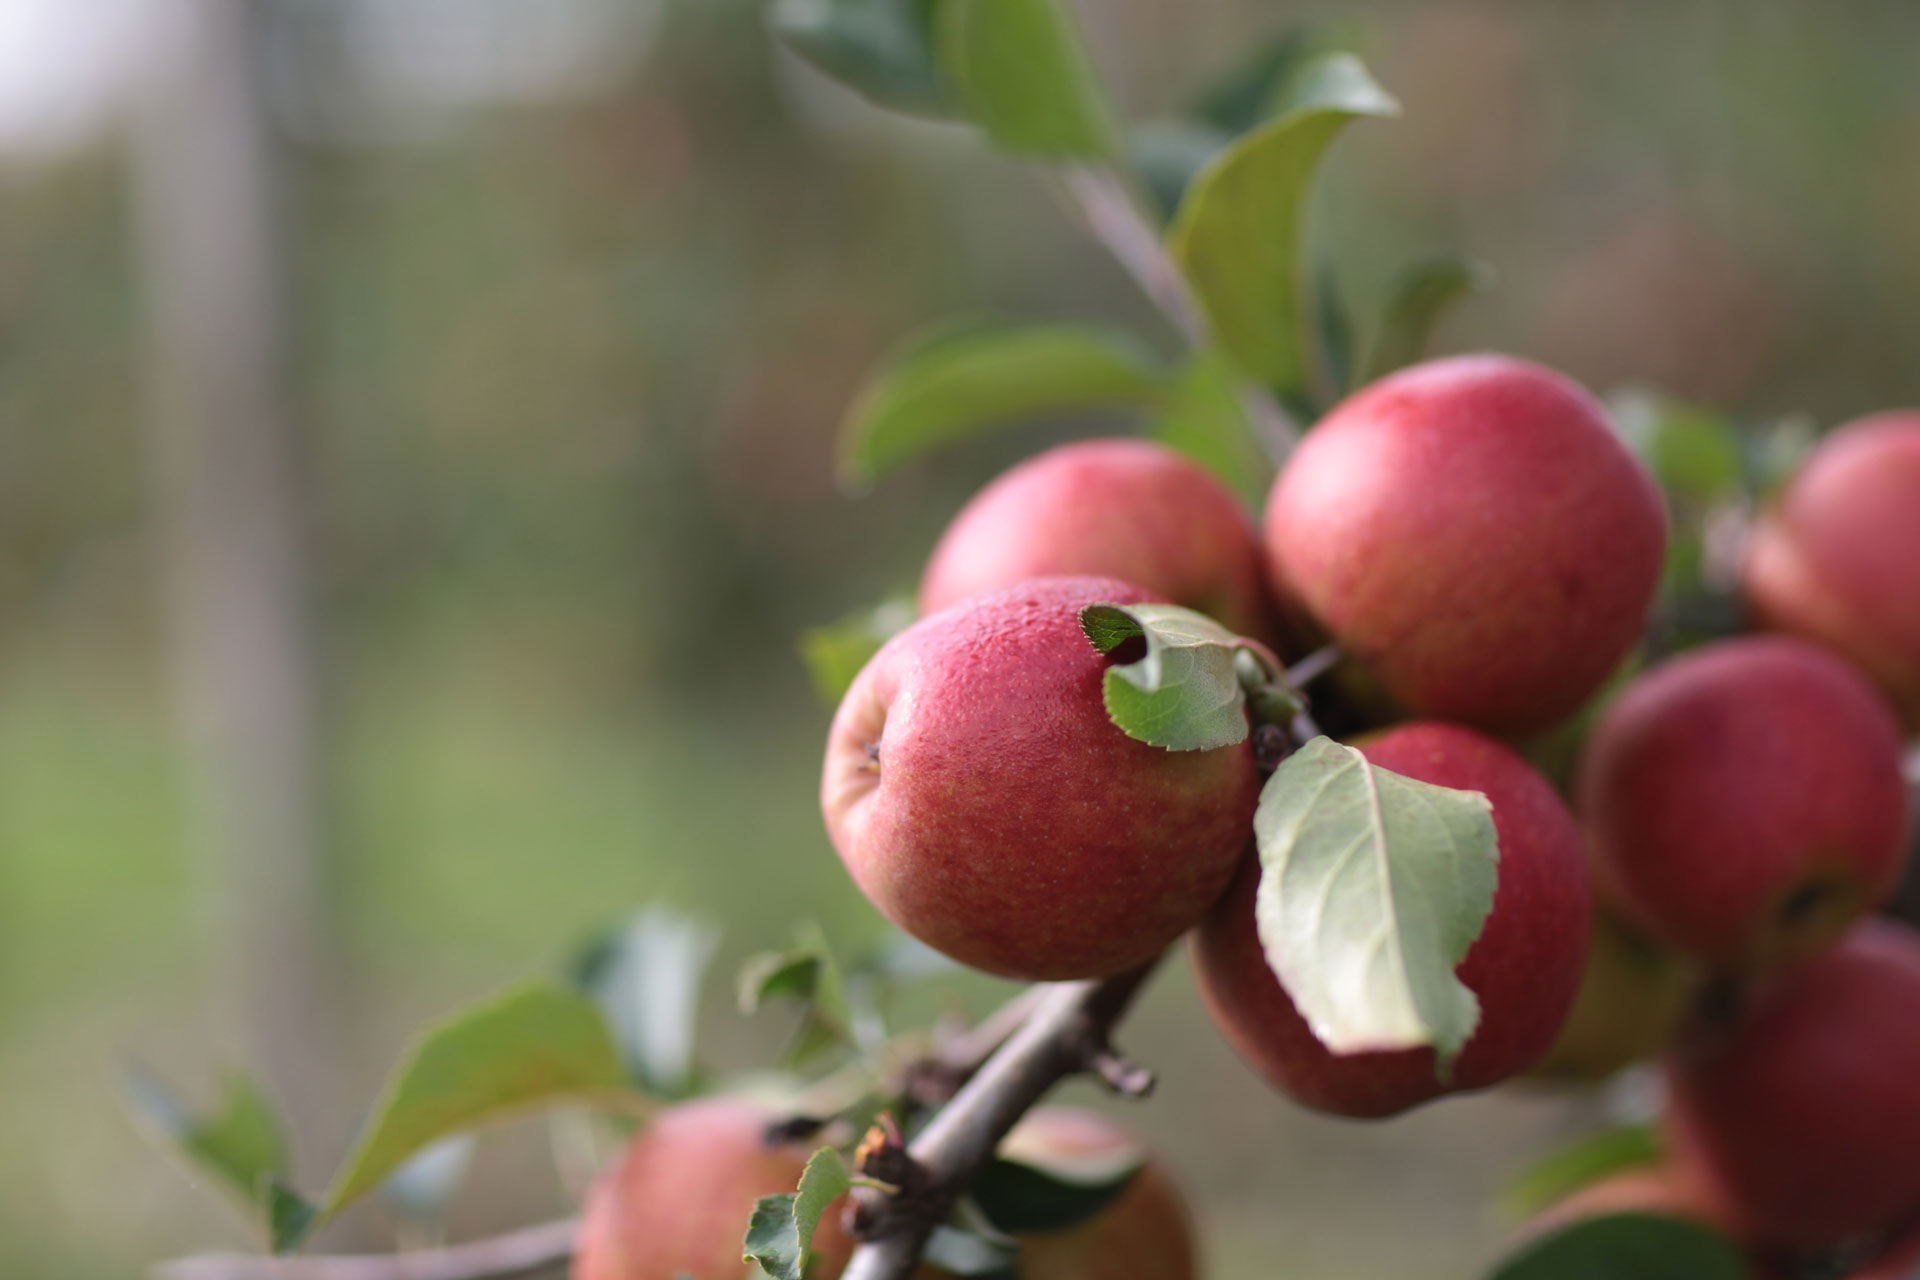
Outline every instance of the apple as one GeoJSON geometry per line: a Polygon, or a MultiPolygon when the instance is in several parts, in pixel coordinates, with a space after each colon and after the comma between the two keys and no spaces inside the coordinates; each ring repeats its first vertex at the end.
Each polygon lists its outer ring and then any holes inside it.
{"type": "Polygon", "coordinates": [[[1683,958],[1644,937],[1603,906],[1596,903],[1591,944],[1583,979],[1571,1012],[1545,1057],[1528,1074],[1537,1079],[1586,1083],[1603,1079],[1633,1064],[1657,1057],[1676,1033],[1701,986],[1701,973],[1683,958]]]}
{"type": "Polygon", "coordinates": [[[1641,677],[1608,709],[1590,741],[1581,771],[1579,793],[1601,893],[1660,941],[1724,970],[1743,972],[1777,966],[1815,953],[1893,891],[1906,855],[1907,796],[1901,776],[1899,732],[1892,714],[1865,679],[1824,649],[1791,637],[1751,636],[1716,642],[1670,660],[1641,677]]]}
{"type": "Polygon", "coordinates": [[[1132,582],[1171,601],[1203,612],[1239,633],[1271,643],[1274,621],[1259,541],[1250,514],[1233,492],[1206,470],[1166,446],[1138,439],[1096,439],[1056,447],[1012,468],[980,492],[948,527],[930,559],[920,587],[921,612],[930,614],[971,597],[1037,577],[1069,575],[1109,576],[1132,582]]]}
{"type": "Polygon", "coordinates": [[[1920,731],[1920,410],[1874,415],[1838,429],[1825,437],[1755,529],[1744,568],[1744,592],[1757,618],[1768,628],[1795,634],[1831,647],[1866,673],[1896,705],[1909,730],[1920,731]]]}
{"type": "MultiPolygon", "coordinates": [[[[755,1200],[794,1191],[812,1149],[808,1144],[767,1141],[775,1114],[752,1100],[715,1095],[668,1107],[655,1116],[591,1190],[581,1220],[571,1280],[741,1280],[757,1271],[742,1261],[742,1244],[755,1200]]],[[[854,1246],[834,1211],[826,1214],[814,1239],[816,1259],[809,1273],[815,1280],[833,1280],[843,1268],[854,1246]]]]}
{"type": "Polygon", "coordinates": [[[1588,876],[1577,826],[1552,787],[1512,749],[1470,729],[1442,723],[1413,723],[1355,742],[1373,764],[1416,780],[1483,793],[1489,798],[1500,847],[1499,877],[1492,912],[1456,974],[1480,999],[1480,1022],[1445,1082],[1438,1077],[1431,1048],[1335,1055],[1317,1040],[1268,965],[1257,932],[1253,907],[1260,869],[1252,858],[1194,937],[1192,952],[1199,988],[1213,1018],[1244,1058],[1295,1099],[1320,1110],[1356,1117],[1386,1117],[1447,1093],[1486,1088],[1529,1068],[1545,1053],[1572,1007],[1585,965],[1591,914],[1588,876]]]}
{"type": "MultiPolygon", "coordinates": [[[[1061,1231],[1017,1235],[1021,1280],[1194,1280],[1199,1273],[1194,1227],[1185,1201],[1164,1168],[1149,1159],[1117,1198],[1093,1216],[1061,1231]]],[[[1087,1160],[1102,1161],[1139,1152],[1138,1144],[1126,1131],[1102,1114],[1077,1108],[1047,1107],[1029,1113],[1000,1146],[1001,1155],[1043,1168],[1087,1160]]],[[[935,1280],[949,1273],[924,1265],[915,1280],[935,1280]]]]}
{"type": "Polygon", "coordinates": [[[822,782],[822,806],[831,840],[857,884],[884,915],[914,937],[965,965],[1024,981],[1110,976],[1151,959],[1195,923],[1225,888],[1249,839],[1261,781],[1249,743],[1199,752],[1168,752],[1130,737],[1109,720],[1101,690],[1110,659],[1099,654],[1080,630],[1080,613],[1087,604],[1154,602],[1154,594],[1112,578],[1072,577],[1035,580],[967,601],[918,622],[884,645],[850,686],[830,731],[822,782]]]}
{"type": "Polygon", "coordinates": [[[1701,1029],[1670,1057],[1667,1124],[1676,1161],[1744,1237],[1766,1247],[1818,1250],[1901,1225],[1920,1213],[1920,962],[1920,932],[1891,921],[1871,920],[1858,926],[1832,950],[1765,983],[1733,1017],[1701,1029]]]}
{"type": "Polygon", "coordinates": [[[1484,355],[1431,361],[1388,376],[1340,404],[1308,435],[1275,482],[1263,526],[1269,564],[1284,607],[1332,638],[1361,669],[1360,682],[1413,715],[1458,721],[1505,735],[1546,729],[1582,705],[1626,655],[1642,631],[1662,569],[1666,522],[1664,503],[1652,479],[1611,430],[1601,405],[1575,383],[1545,368],[1507,356],[1484,355]]]}

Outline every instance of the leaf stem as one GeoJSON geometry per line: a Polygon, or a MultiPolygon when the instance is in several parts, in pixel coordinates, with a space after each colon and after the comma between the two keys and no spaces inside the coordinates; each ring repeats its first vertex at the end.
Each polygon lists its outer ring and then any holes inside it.
{"type": "Polygon", "coordinates": [[[1300,690],[1324,674],[1340,661],[1344,655],[1339,645],[1330,643],[1314,651],[1286,670],[1286,681],[1294,690],[1300,690]]]}

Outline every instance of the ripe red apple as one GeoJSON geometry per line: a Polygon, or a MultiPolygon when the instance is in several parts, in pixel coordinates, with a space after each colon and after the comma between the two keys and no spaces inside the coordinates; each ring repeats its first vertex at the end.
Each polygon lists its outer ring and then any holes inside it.
{"type": "Polygon", "coordinates": [[[1239,633],[1271,643],[1274,623],[1259,543],[1251,516],[1233,492],[1203,468],[1163,445],[1138,439],[1095,439],[1054,448],[1012,468],[979,493],[951,523],[931,556],[920,587],[920,607],[929,614],[969,598],[1039,576],[1104,575],[1132,582],[1166,599],[1204,613],[1239,633]]]}
{"type": "MultiPolygon", "coordinates": [[[[1174,1182],[1159,1164],[1149,1159],[1115,1201],[1090,1218],[1061,1231],[1018,1235],[1020,1274],[1024,1280],[1191,1280],[1199,1274],[1195,1234],[1189,1211],[1174,1182]]],[[[1138,1143],[1113,1121],[1098,1113],[1075,1108],[1051,1107],[1030,1112],[1001,1145],[1001,1153],[1012,1159],[1026,1159],[1042,1167],[1061,1161],[1104,1158],[1138,1151],[1138,1143]]],[[[948,1273],[923,1265],[916,1280],[934,1280],[948,1273]]]]}
{"type": "Polygon", "coordinates": [[[1875,920],[1859,925],[1833,950],[1771,980],[1726,1024],[1707,1028],[1672,1055],[1668,1123],[1675,1157],[1683,1169],[1747,1238],[1769,1247],[1819,1249],[1901,1224],[1920,1212],[1920,980],[1920,933],[1897,923],[1875,920]]]}
{"type": "Polygon", "coordinates": [[[1580,807],[1589,829],[1598,887],[1655,937],[1714,966],[1750,972],[1815,953],[1892,891],[1904,862],[1907,809],[1897,725],[1888,709],[1865,679],[1827,651],[1794,638],[1767,636],[1723,640],[1667,661],[1636,682],[1607,711],[1588,746],[1580,781],[1580,807]]]}
{"type": "Polygon", "coordinates": [[[1819,445],[1755,530],[1744,572],[1745,594],[1762,624],[1827,645],[1865,671],[1895,704],[1910,730],[1920,731],[1920,410],[1875,415],[1833,431],[1819,445]]]}
{"type": "Polygon", "coordinates": [[[1480,998],[1480,1022],[1445,1083],[1438,1078],[1432,1049],[1334,1055],[1317,1040],[1266,962],[1253,914],[1259,867],[1252,858],[1194,937],[1193,958],[1201,993],[1216,1022],[1243,1057],[1295,1099],[1319,1110],[1360,1117],[1389,1116],[1444,1094],[1486,1088],[1530,1067],[1545,1053],[1573,1004],[1582,976],[1591,922],[1588,876],[1576,823],[1546,780],[1511,749],[1472,730],[1441,723],[1414,723],[1356,742],[1374,765],[1419,780],[1487,795],[1500,845],[1498,886],[1491,914],[1456,975],[1480,998]]]}
{"type": "MultiPolygon", "coordinates": [[[[794,1191],[812,1148],[801,1143],[769,1143],[766,1139],[774,1114],[754,1101],[717,1095],[669,1107],[654,1118],[590,1192],[580,1226],[571,1280],[741,1280],[758,1272],[742,1262],[742,1244],[755,1200],[794,1191]]],[[[833,1280],[843,1268],[854,1245],[832,1210],[823,1217],[813,1242],[817,1257],[809,1274],[817,1280],[833,1280]]]]}
{"type": "Polygon", "coordinates": [[[1698,970],[1675,953],[1646,939],[1601,905],[1596,907],[1587,964],[1575,1004],[1548,1052],[1529,1073],[1532,1077],[1553,1081],[1590,1082],[1606,1078],[1628,1066],[1657,1057],[1676,1033],[1701,984],[1698,970]]]}
{"type": "Polygon", "coordinates": [[[1079,612],[1093,602],[1142,603],[1156,597],[1118,580],[1082,577],[1036,580],[968,601],[919,622],[884,645],[850,687],[829,733],[821,800],[831,840],[856,881],[882,914],[927,945],[983,971],[1031,981],[1108,976],[1149,960],[1195,923],[1225,887],[1247,842],[1261,781],[1248,743],[1202,752],[1168,752],[1131,738],[1110,722],[1101,686],[1109,662],[1080,631],[1079,612]]]}
{"type": "Polygon", "coordinates": [[[1661,571],[1666,527],[1663,501],[1651,478],[1610,429],[1601,405],[1577,385],[1550,370],[1512,358],[1490,355],[1430,361],[1381,380],[1342,403],[1308,435],[1276,481],[1264,522],[1269,564],[1284,605],[1332,637],[1391,701],[1415,715],[1460,721],[1502,734],[1544,730],[1576,709],[1622,660],[1641,633],[1661,571]]]}

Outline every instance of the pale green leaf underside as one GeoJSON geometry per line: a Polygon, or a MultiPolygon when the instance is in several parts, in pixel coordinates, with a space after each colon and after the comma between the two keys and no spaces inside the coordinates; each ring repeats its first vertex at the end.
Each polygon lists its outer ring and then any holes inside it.
{"type": "Polygon", "coordinates": [[[1240,675],[1241,653],[1250,652],[1271,669],[1271,665],[1252,644],[1206,616],[1180,606],[1151,604],[1119,605],[1101,603],[1082,610],[1082,628],[1100,653],[1109,653],[1130,638],[1144,637],[1147,651],[1139,661],[1109,666],[1104,679],[1104,701],[1111,720],[1130,736],[1168,750],[1207,750],[1244,742],[1250,731],[1246,711],[1246,694],[1240,675]]]}
{"type": "Polygon", "coordinates": [[[1160,401],[1162,374],[1150,355],[1123,337],[1081,326],[1046,326],[1011,329],[975,330],[944,336],[921,344],[883,369],[860,394],[841,430],[840,463],[843,476],[852,485],[867,485],[895,466],[933,448],[997,426],[1063,412],[1112,406],[1149,406],[1160,401]]]}
{"type": "Polygon", "coordinates": [[[1328,147],[1346,126],[1359,117],[1396,115],[1399,106],[1350,54],[1330,54],[1302,73],[1286,113],[1239,139],[1203,169],[1185,195],[1170,234],[1170,248],[1197,295],[1218,343],[1245,371],[1287,396],[1306,392],[1309,380],[1312,293],[1303,242],[1313,178],[1328,147]]]}
{"type": "Polygon", "coordinates": [[[1287,759],[1267,783],[1254,821],[1263,873],[1256,897],[1257,928],[1269,963],[1318,1039],[1336,1054],[1433,1046],[1444,1073],[1478,1024],[1478,1000],[1454,974],[1491,911],[1497,878],[1497,838],[1486,796],[1419,782],[1375,767],[1356,749],[1317,737],[1287,759]]]}
{"type": "Polygon", "coordinates": [[[1063,159],[1099,160],[1114,154],[1117,135],[1102,91],[1072,19],[1059,0],[942,0],[940,15],[940,55],[942,65],[959,89],[971,116],[997,145],[1018,153],[1063,159]]]}

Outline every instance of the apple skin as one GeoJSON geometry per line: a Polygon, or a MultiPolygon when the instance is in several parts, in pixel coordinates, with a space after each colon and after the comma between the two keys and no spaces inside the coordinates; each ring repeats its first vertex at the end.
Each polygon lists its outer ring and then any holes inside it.
{"type": "Polygon", "coordinates": [[[1601,894],[1658,940],[1725,972],[1755,972],[1801,959],[1832,943],[1852,921],[1891,894],[1906,858],[1907,803],[1897,722],[1870,685],[1836,656],[1803,640],[1754,635],[1710,644],[1665,662],[1634,683],[1607,711],[1589,744],[1580,777],[1580,798],[1601,894]]]}
{"type": "Polygon", "coordinates": [[[1154,602],[1153,594],[1116,579],[1073,577],[1035,580],[962,603],[919,622],[884,645],[850,687],[829,733],[821,801],[831,840],[856,882],[879,910],[907,933],[965,965],[1017,980],[1061,980],[1106,977],[1150,960],[1194,924],[1223,891],[1248,840],[1261,782],[1249,742],[1202,752],[1168,752],[1129,737],[1108,719],[1101,687],[1110,660],[1097,653],[1080,629],[1079,614],[1088,604],[1154,602]]]}
{"type": "Polygon", "coordinates": [[[1574,1006],[1547,1054],[1527,1073],[1533,1079],[1561,1083],[1589,1083],[1602,1080],[1633,1064],[1658,1057],[1677,1032],[1703,982],[1697,968],[1673,952],[1650,941],[1620,921],[1614,913],[1596,903],[1588,961],[1574,1006]]]}
{"type": "Polygon", "coordinates": [[[1589,884],[1578,828],[1550,784],[1510,748],[1470,729],[1442,723],[1412,723],[1355,743],[1371,762],[1387,770],[1437,785],[1482,792],[1490,799],[1500,847],[1499,879],[1492,912],[1456,973],[1481,1000],[1480,1024],[1455,1063],[1450,1082],[1439,1081],[1431,1048],[1335,1055],[1319,1043],[1266,962],[1253,915],[1259,863],[1248,857],[1235,883],[1194,936],[1191,953],[1201,994],[1217,1025],[1246,1060],[1297,1101],[1315,1109],[1353,1117],[1386,1117],[1448,1093],[1487,1088],[1531,1067],[1550,1046],[1573,1003],[1584,969],[1592,917],[1589,884]]]}
{"type": "MultiPolygon", "coordinates": [[[[591,1191],[582,1216],[571,1280],[673,1280],[685,1273],[697,1280],[741,1280],[758,1271],[741,1262],[742,1244],[755,1199],[794,1191],[813,1147],[800,1143],[769,1144],[764,1140],[775,1115],[758,1103],[737,1097],[713,1096],[676,1105],[659,1112],[591,1191]]],[[[815,1236],[811,1280],[832,1280],[840,1274],[854,1246],[835,1211],[826,1213],[815,1236]]]]}
{"type": "Polygon", "coordinates": [[[1744,568],[1744,592],[1758,620],[1767,628],[1801,636],[1835,650],[1868,675],[1895,705],[1909,730],[1920,732],[1920,410],[1878,414],[1837,429],[1823,439],[1755,530],[1744,568]]]}
{"type": "Polygon", "coordinates": [[[1624,658],[1642,631],[1661,574],[1666,530],[1665,504],[1649,475],[1610,429],[1602,406],[1574,382],[1541,366],[1501,355],[1432,360],[1386,377],[1340,404],[1310,432],[1275,482],[1263,524],[1269,564],[1284,609],[1334,639],[1389,702],[1416,716],[1458,721],[1508,736],[1546,729],[1578,708],[1624,658]]]}
{"type": "MultiPolygon", "coordinates": [[[[1150,1158],[1114,1202],[1089,1219],[1061,1231],[1018,1236],[1021,1280],[1195,1280],[1199,1273],[1197,1236],[1187,1204],[1167,1172],[1150,1158]]],[[[1131,1135],[1102,1114],[1077,1108],[1047,1107],[1028,1113],[1001,1147],[1002,1154],[1016,1157],[1024,1153],[1044,1164],[1048,1158],[1100,1155],[1139,1147],[1131,1135]]],[[[947,1280],[948,1272],[922,1265],[915,1280],[947,1280]]]]}
{"type": "Polygon", "coordinates": [[[1132,582],[1175,603],[1201,611],[1242,635],[1273,643],[1275,617],[1265,577],[1264,561],[1252,517],[1234,493],[1205,469],[1171,449],[1151,441],[1115,438],[1084,441],[1053,448],[1007,471],[974,497],[947,529],[931,557],[920,587],[920,610],[927,615],[977,595],[1034,578],[1067,575],[1108,576],[1132,582]]]}
{"type": "Polygon", "coordinates": [[[1729,1022],[1703,1028],[1669,1058],[1667,1127],[1676,1164],[1745,1238],[1765,1247],[1818,1250],[1901,1224],[1920,1213],[1920,933],[1891,921],[1871,920],[1858,926],[1833,950],[1764,984],[1729,1022]]]}

